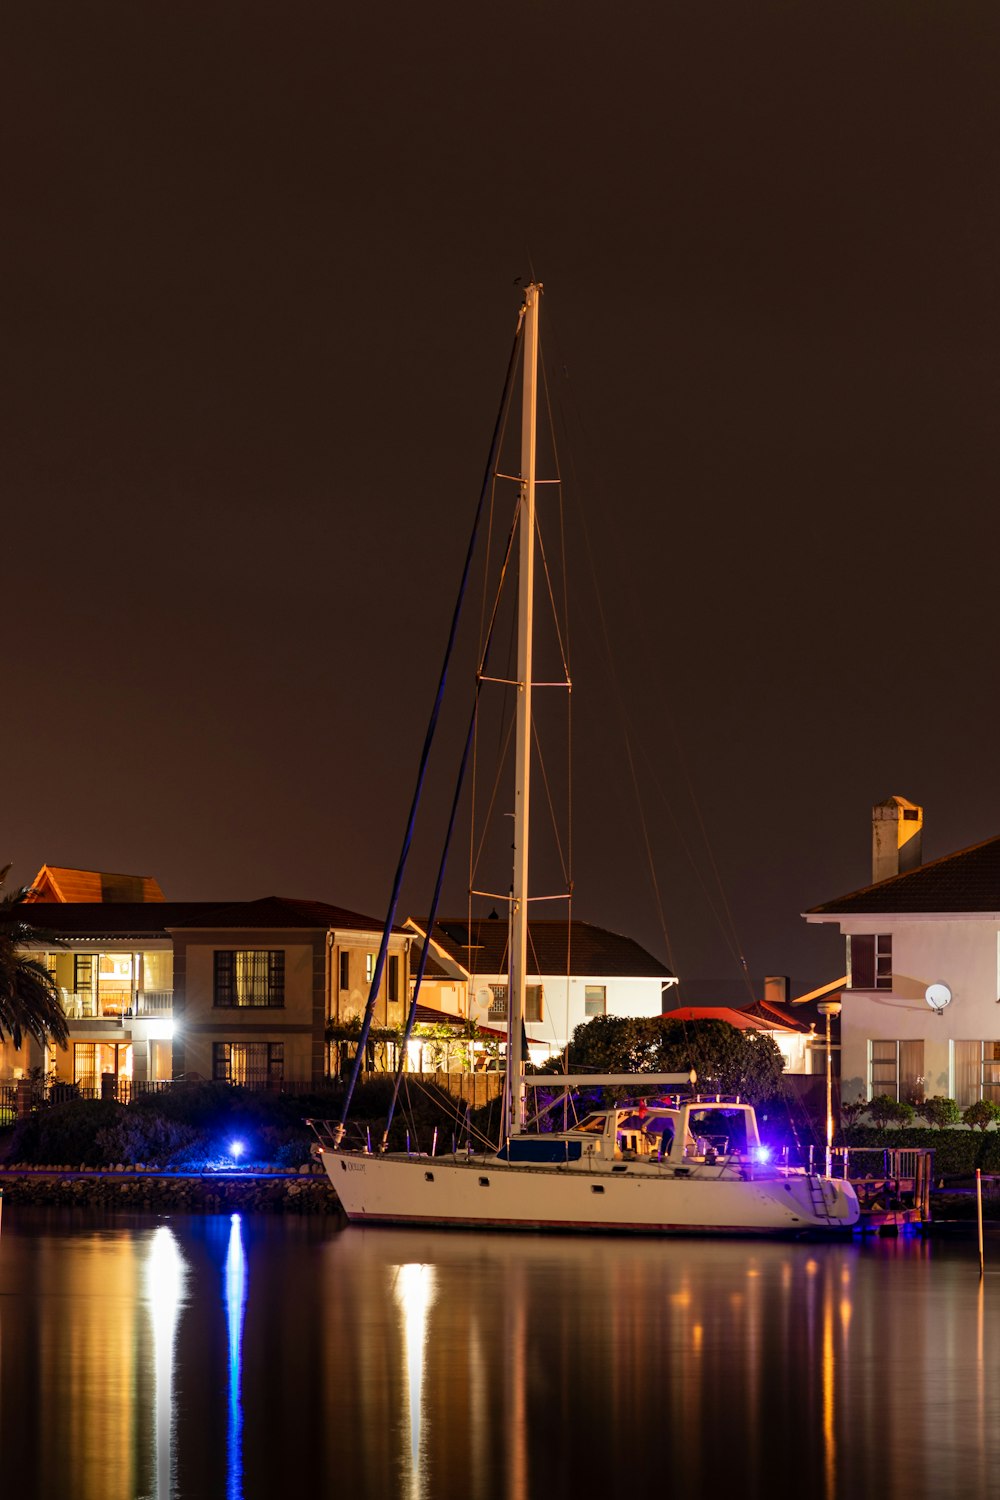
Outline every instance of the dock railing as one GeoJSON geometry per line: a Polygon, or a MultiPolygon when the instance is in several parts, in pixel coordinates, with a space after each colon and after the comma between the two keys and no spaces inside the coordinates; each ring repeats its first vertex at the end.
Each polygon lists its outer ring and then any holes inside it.
{"type": "Polygon", "coordinates": [[[918,1210],[922,1221],[930,1220],[930,1194],[933,1177],[934,1148],[892,1147],[859,1147],[843,1146],[832,1150],[832,1175],[848,1179],[855,1188],[863,1209],[879,1202],[884,1209],[891,1202],[918,1210]]]}

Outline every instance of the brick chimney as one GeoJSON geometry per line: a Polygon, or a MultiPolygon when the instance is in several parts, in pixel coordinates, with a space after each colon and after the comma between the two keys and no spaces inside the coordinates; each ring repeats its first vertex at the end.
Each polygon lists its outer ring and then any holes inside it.
{"type": "Polygon", "coordinates": [[[877,883],[917,868],[922,862],[923,809],[900,796],[892,796],[872,807],[872,884],[877,883]]]}

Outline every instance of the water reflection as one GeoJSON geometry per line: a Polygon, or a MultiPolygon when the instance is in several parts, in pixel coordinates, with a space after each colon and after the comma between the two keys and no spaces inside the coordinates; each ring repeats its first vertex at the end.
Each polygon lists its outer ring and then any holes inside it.
{"type": "Polygon", "coordinates": [[[409,1413],[409,1483],[406,1489],[413,1500],[418,1500],[427,1493],[426,1478],[421,1460],[421,1421],[423,1394],[423,1376],[428,1314],[434,1295],[434,1266],[411,1263],[399,1266],[396,1270],[394,1290],[402,1312],[407,1387],[406,1400],[409,1413]]]}
{"type": "Polygon", "coordinates": [[[168,1227],[162,1226],[152,1234],[147,1262],[146,1293],[150,1308],[153,1333],[155,1379],[154,1434],[155,1469],[154,1474],[154,1494],[157,1500],[168,1500],[172,1494],[175,1468],[174,1447],[174,1354],[178,1318],[184,1290],[184,1262],[176,1237],[168,1227]]]}
{"type": "Polygon", "coordinates": [[[247,1276],[240,1214],[231,1217],[225,1272],[225,1292],[228,1338],[228,1431],[227,1454],[227,1500],[243,1500],[243,1461],[242,1348],[244,1315],[247,1295],[247,1276]]]}
{"type": "Polygon", "coordinates": [[[311,1221],[177,1217],[153,1231],[147,1221],[94,1231],[69,1214],[37,1221],[21,1213],[5,1217],[0,1258],[0,1433],[4,1493],[89,1500],[210,1500],[281,1495],[292,1473],[303,1492],[391,1500],[534,1500],[534,1496],[634,1495],[642,1489],[691,1500],[736,1487],[746,1500],[794,1489],[827,1500],[992,1500],[1000,1459],[1000,1343],[988,1331],[1000,1303],[1000,1264],[980,1282],[975,1247],[904,1241],[815,1247],[719,1242],[597,1241],[352,1229],[311,1221]]]}

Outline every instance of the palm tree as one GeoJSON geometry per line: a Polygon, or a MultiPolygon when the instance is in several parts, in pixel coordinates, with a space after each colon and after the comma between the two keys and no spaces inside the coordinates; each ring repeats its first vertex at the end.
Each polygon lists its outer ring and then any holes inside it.
{"type": "MultiPolygon", "coordinates": [[[[66,1048],[70,1030],[54,981],[45,966],[26,955],[24,945],[31,941],[59,942],[55,937],[33,926],[25,920],[22,909],[30,893],[29,886],[0,897],[0,1043],[8,1037],[18,1049],[26,1035],[43,1045],[50,1040],[66,1048]]],[[[0,873],[0,889],[10,869],[9,863],[0,873]]]]}

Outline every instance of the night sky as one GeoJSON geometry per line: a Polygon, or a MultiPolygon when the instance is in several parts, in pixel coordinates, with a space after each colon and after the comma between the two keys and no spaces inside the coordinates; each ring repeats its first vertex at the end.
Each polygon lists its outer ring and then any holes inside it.
{"type": "MultiPolygon", "coordinates": [[[[740,994],[739,950],[754,981],[785,972],[801,990],[843,973],[840,939],[801,921],[801,911],[869,881],[871,804],[897,792],[925,806],[925,858],[1000,833],[996,649],[1000,15],[995,4],[535,4],[61,3],[33,0],[2,14],[3,358],[4,811],[0,858],[23,883],[45,862],[155,875],[172,900],[304,896],[383,916],[524,282],[544,281],[543,339],[569,510],[588,537],[574,585],[575,914],[636,937],[701,993],[740,994]],[[624,754],[618,699],[626,706],[643,826],[624,754]],[[666,923],[664,935],[644,851],[645,825],[666,923]],[[612,679],[601,648],[602,614],[615,656],[612,679]],[[599,604],[587,558],[603,568],[599,604]]],[[[434,851],[417,857],[399,915],[426,911],[434,851]]],[[[445,906],[463,910],[461,858],[445,906]]]]}

